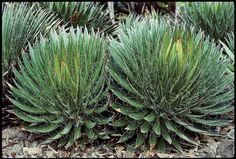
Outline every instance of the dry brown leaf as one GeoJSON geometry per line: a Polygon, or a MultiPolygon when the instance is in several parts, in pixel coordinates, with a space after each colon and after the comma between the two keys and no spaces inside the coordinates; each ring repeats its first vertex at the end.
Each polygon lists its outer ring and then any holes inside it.
{"type": "Polygon", "coordinates": [[[188,153],[187,155],[186,153],[184,157],[191,158],[196,158],[196,155],[188,153]]]}
{"type": "Polygon", "coordinates": [[[68,158],[73,158],[78,157],[76,158],[81,157],[80,155],[82,153],[78,150],[73,149],[70,153],[70,157],[68,158]]]}
{"type": "Polygon", "coordinates": [[[222,128],[220,127],[216,127],[216,129],[215,129],[218,134],[221,133],[222,128]]]}
{"type": "Polygon", "coordinates": [[[134,152],[126,151],[122,151],[124,159],[125,158],[134,158],[135,154],[134,152]]]}
{"type": "Polygon", "coordinates": [[[153,150],[149,150],[145,153],[144,157],[147,158],[154,157],[156,152],[153,150]]]}
{"type": "Polygon", "coordinates": [[[118,157],[122,157],[122,150],[124,150],[124,146],[117,146],[114,148],[118,157]]]}
{"type": "Polygon", "coordinates": [[[124,14],[120,13],[117,17],[118,20],[123,20],[127,18],[127,14],[124,14]]]}
{"type": "Polygon", "coordinates": [[[218,146],[220,142],[215,142],[213,143],[214,142],[206,144],[208,145],[210,150],[216,155],[217,149],[218,146]]]}
{"type": "Polygon", "coordinates": [[[12,152],[11,155],[14,159],[16,155],[16,153],[14,152],[12,152]]]}
{"type": "Polygon", "coordinates": [[[58,156],[63,157],[69,157],[71,155],[69,153],[65,151],[59,150],[58,152],[58,156]]]}
{"type": "Polygon", "coordinates": [[[50,145],[45,145],[44,144],[40,145],[41,148],[48,147],[50,145]]]}
{"type": "Polygon", "coordinates": [[[185,157],[191,158],[195,158],[197,154],[196,152],[198,151],[198,146],[194,147],[196,148],[190,149],[188,153],[184,154],[185,157]]]}
{"type": "Polygon", "coordinates": [[[45,151],[47,157],[49,158],[53,158],[54,157],[55,159],[56,155],[53,151],[45,151]]]}
{"type": "Polygon", "coordinates": [[[205,140],[203,141],[207,141],[207,147],[208,145],[207,149],[206,147],[207,153],[213,153],[211,154],[216,155],[216,151],[217,147],[220,142],[216,142],[213,137],[210,137],[206,135],[201,136],[204,138],[201,138],[205,140]]]}
{"type": "Polygon", "coordinates": [[[150,144],[150,150],[152,150],[155,146],[155,144],[150,144]]]}
{"type": "Polygon", "coordinates": [[[19,127],[20,130],[25,131],[26,129],[25,130],[24,126],[23,122],[22,122],[19,127]]]}
{"type": "Polygon", "coordinates": [[[8,128],[4,130],[3,129],[2,135],[2,139],[5,139],[7,145],[9,143],[9,139],[13,138],[17,135],[15,135],[15,131],[12,129],[8,128]]]}
{"type": "Polygon", "coordinates": [[[189,152],[189,154],[193,154],[193,153],[197,152],[198,148],[198,147],[197,145],[194,149],[190,149],[189,152]]]}
{"type": "Polygon", "coordinates": [[[234,140],[234,128],[230,129],[230,130],[227,134],[227,136],[234,140]]]}
{"type": "Polygon", "coordinates": [[[220,127],[220,134],[227,134],[228,131],[235,128],[233,127],[235,126],[230,125],[230,126],[223,128],[220,127]]]}
{"type": "Polygon", "coordinates": [[[201,138],[199,138],[203,141],[208,141],[206,142],[214,143],[216,141],[211,137],[210,137],[207,135],[201,135],[201,138]]]}
{"type": "Polygon", "coordinates": [[[53,149],[50,145],[48,145],[48,149],[52,151],[52,152],[57,154],[57,151],[53,149]]]}
{"type": "Polygon", "coordinates": [[[227,131],[235,128],[233,127],[235,126],[231,125],[227,127],[226,130],[227,131]]]}
{"type": "Polygon", "coordinates": [[[42,153],[42,148],[40,147],[34,147],[30,148],[26,147],[23,147],[23,152],[24,154],[27,153],[30,155],[34,155],[42,153]]]}
{"type": "Polygon", "coordinates": [[[169,154],[161,153],[156,153],[157,156],[161,158],[172,158],[176,155],[173,154],[169,154]]]}
{"type": "Polygon", "coordinates": [[[145,152],[143,152],[139,154],[138,158],[144,158],[145,152]]]}

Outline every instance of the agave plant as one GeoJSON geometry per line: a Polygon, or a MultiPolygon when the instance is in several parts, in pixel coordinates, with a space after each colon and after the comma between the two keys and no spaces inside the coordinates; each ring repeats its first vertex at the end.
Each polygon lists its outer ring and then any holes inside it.
{"type": "Polygon", "coordinates": [[[35,5],[28,5],[28,3],[13,3],[5,2],[2,7],[3,11],[2,12],[2,81],[3,91],[2,100],[4,104],[4,107],[2,107],[3,115],[2,119],[7,124],[15,122],[15,119],[9,122],[9,117],[7,116],[12,115],[6,112],[9,108],[10,103],[5,97],[9,88],[7,87],[6,82],[12,82],[13,77],[12,72],[12,65],[17,65],[17,59],[21,57],[21,53],[22,49],[27,50],[27,46],[28,42],[34,43],[40,33],[44,36],[46,36],[49,30],[53,28],[57,28],[61,21],[58,19],[51,13],[47,11],[40,9],[36,9],[35,5]]]}
{"type": "Polygon", "coordinates": [[[234,6],[233,2],[192,2],[190,6],[188,3],[181,9],[180,13],[183,20],[190,26],[192,25],[199,29],[202,29],[205,33],[209,35],[216,40],[220,40],[224,41],[224,36],[225,38],[226,34],[234,30],[234,6]]]}
{"type": "Polygon", "coordinates": [[[42,2],[44,3],[40,3],[41,7],[45,8],[56,13],[60,19],[61,18],[64,22],[64,23],[68,23],[74,26],[75,28],[78,24],[81,27],[85,26],[90,30],[93,26],[93,29],[102,31],[106,33],[111,33],[115,30],[116,26],[115,24],[112,24],[112,21],[109,16],[109,12],[105,7],[104,5],[100,5],[99,3],[89,2],[42,2]]]}
{"type": "Polygon", "coordinates": [[[20,71],[14,69],[15,81],[15,86],[10,85],[12,98],[8,97],[15,106],[12,112],[21,119],[26,122],[24,128],[28,131],[38,133],[45,133],[51,136],[43,142],[50,143],[60,138],[59,146],[70,147],[76,140],[81,139],[81,141],[91,141],[97,138],[109,138],[105,132],[100,131],[102,125],[110,121],[105,111],[108,105],[105,85],[104,66],[104,59],[106,48],[106,43],[103,37],[99,32],[95,33],[92,31],[90,36],[86,28],[83,32],[78,28],[75,30],[71,28],[68,34],[65,29],[61,29],[59,34],[55,31],[50,32],[49,41],[41,37],[39,42],[33,47],[29,47],[30,55],[23,53],[23,61],[20,65],[20,71]]]}
{"type": "Polygon", "coordinates": [[[234,47],[235,43],[234,36],[234,32],[230,32],[232,33],[228,33],[226,38],[226,42],[229,49],[233,52],[234,52],[234,47]]]}
{"type": "Polygon", "coordinates": [[[220,42],[222,45],[225,51],[225,52],[229,58],[230,58],[231,62],[228,67],[228,72],[230,73],[234,73],[234,34],[232,31],[229,35],[228,33],[226,39],[225,37],[226,45],[224,42],[220,41],[220,42]]]}
{"type": "Polygon", "coordinates": [[[127,18],[124,20],[120,22],[119,27],[118,25],[116,32],[115,30],[116,36],[120,31],[120,29],[124,31],[124,29],[126,33],[128,29],[136,27],[138,24],[144,20],[144,17],[136,14],[129,14],[127,18]]]}
{"type": "Polygon", "coordinates": [[[196,33],[192,27],[189,33],[185,24],[176,24],[176,26],[168,25],[162,18],[150,19],[142,21],[137,27],[121,29],[118,36],[118,40],[112,39],[109,47],[112,59],[109,64],[109,71],[113,80],[110,87],[117,99],[111,103],[111,107],[121,115],[119,119],[111,123],[112,126],[123,128],[125,131],[120,138],[118,142],[124,142],[136,136],[136,147],[141,146],[146,140],[150,145],[151,150],[156,144],[160,151],[165,151],[166,143],[172,144],[177,150],[182,151],[180,141],[184,140],[193,145],[199,145],[191,136],[190,131],[197,134],[218,135],[211,128],[218,126],[224,126],[228,124],[228,120],[217,119],[218,114],[219,115],[234,109],[230,101],[234,96],[233,90],[226,89],[233,81],[233,75],[224,76],[229,60],[220,58],[222,50],[211,41],[209,37],[204,40],[202,32],[196,33]]]}
{"type": "Polygon", "coordinates": [[[140,23],[141,23],[146,20],[151,19],[158,19],[160,17],[166,21],[169,25],[174,25],[175,22],[174,21],[173,16],[169,15],[162,15],[154,10],[152,10],[149,15],[145,16],[146,17],[136,14],[129,14],[125,20],[120,22],[120,24],[118,28],[117,28],[115,32],[117,35],[120,31],[120,29],[126,32],[127,32],[129,28],[130,29],[136,28],[139,24],[140,23]]]}
{"type": "Polygon", "coordinates": [[[53,14],[47,11],[40,9],[35,10],[35,5],[30,6],[26,3],[5,3],[4,10],[2,16],[2,56],[2,77],[9,68],[11,64],[15,64],[18,57],[19,57],[22,50],[26,46],[28,42],[33,42],[37,38],[40,33],[45,36],[48,31],[52,28],[56,28],[60,22],[53,14]]]}

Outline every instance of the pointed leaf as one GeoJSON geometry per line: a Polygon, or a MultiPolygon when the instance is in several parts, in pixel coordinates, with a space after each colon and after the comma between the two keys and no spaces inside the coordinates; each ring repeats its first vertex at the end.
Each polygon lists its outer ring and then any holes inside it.
{"type": "Polygon", "coordinates": [[[151,113],[144,117],[144,119],[148,121],[149,122],[153,122],[155,119],[156,114],[152,111],[151,113]]]}
{"type": "Polygon", "coordinates": [[[126,102],[132,106],[138,108],[138,109],[143,108],[145,107],[140,103],[132,99],[131,99],[127,96],[126,96],[119,92],[113,89],[112,88],[112,92],[120,99],[125,102],[126,102]]]}
{"type": "Polygon", "coordinates": [[[159,135],[161,134],[161,129],[160,124],[156,123],[155,123],[152,129],[153,129],[156,134],[159,135]]]}
{"type": "Polygon", "coordinates": [[[98,137],[97,136],[92,129],[87,129],[89,128],[85,127],[85,132],[89,139],[94,140],[98,137]]]}
{"type": "Polygon", "coordinates": [[[140,128],[142,133],[148,133],[149,130],[151,126],[148,122],[145,121],[145,123],[144,121],[140,128]]]}
{"type": "Polygon", "coordinates": [[[174,145],[174,147],[182,153],[184,152],[181,146],[177,140],[173,137],[172,138],[172,145],[174,145]]]}
{"type": "Polygon", "coordinates": [[[136,147],[135,145],[136,148],[143,144],[145,140],[145,138],[144,134],[140,133],[137,137],[136,142],[136,147]]]}
{"type": "Polygon", "coordinates": [[[136,130],[139,126],[141,124],[137,123],[139,122],[133,121],[124,129],[129,130],[136,130]]]}
{"type": "Polygon", "coordinates": [[[73,145],[75,141],[74,139],[74,135],[72,133],[66,145],[65,146],[66,150],[67,149],[73,145]]]}
{"type": "Polygon", "coordinates": [[[161,125],[161,133],[164,139],[170,144],[172,143],[172,141],[169,133],[164,125],[161,125]]]}
{"type": "Polygon", "coordinates": [[[74,140],[76,140],[80,138],[81,136],[81,127],[79,126],[77,127],[75,127],[74,134],[74,140]]]}
{"type": "Polygon", "coordinates": [[[188,118],[189,116],[189,120],[190,119],[194,122],[199,123],[204,125],[213,126],[225,126],[229,125],[230,122],[226,120],[217,120],[213,119],[215,120],[210,120],[209,118],[209,120],[197,118],[198,117],[192,117],[187,115],[188,118]]]}
{"type": "Polygon", "coordinates": [[[34,126],[24,125],[24,127],[27,131],[37,133],[48,133],[54,130],[60,126],[58,124],[54,124],[52,125],[48,124],[46,125],[40,125],[34,126]]]}
{"type": "Polygon", "coordinates": [[[118,142],[116,143],[119,143],[124,142],[128,140],[134,136],[134,131],[126,131],[120,138],[118,142]]]}
{"type": "Polygon", "coordinates": [[[132,113],[128,114],[129,117],[136,120],[143,120],[143,119],[147,113],[147,111],[142,111],[140,112],[132,113]]]}
{"type": "Polygon", "coordinates": [[[30,114],[25,114],[25,113],[19,110],[13,109],[15,110],[11,110],[8,112],[11,112],[15,114],[16,116],[25,121],[33,123],[46,122],[46,120],[42,118],[29,115],[30,114]]]}
{"type": "Polygon", "coordinates": [[[150,149],[151,150],[154,148],[157,143],[157,134],[156,136],[155,132],[151,131],[149,135],[149,139],[150,149]]]}
{"type": "Polygon", "coordinates": [[[121,127],[125,126],[129,124],[129,121],[128,120],[124,118],[121,118],[117,120],[112,122],[110,125],[113,126],[117,127],[121,127]]]}
{"type": "Polygon", "coordinates": [[[64,135],[68,133],[72,127],[72,124],[71,123],[67,123],[69,124],[65,125],[64,129],[60,129],[62,130],[58,132],[54,135],[50,137],[45,141],[41,144],[47,144],[52,142],[60,138],[64,135]]]}
{"type": "Polygon", "coordinates": [[[96,124],[96,123],[89,120],[88,120],[84,122],[86,127],[92,129],[96,124]]]}
{"type": "Polygon", "coordinates": [[[166,147],[165,142],[161,139],[158,145],[158,148],[161,153],[165,153],[166,147]]]}

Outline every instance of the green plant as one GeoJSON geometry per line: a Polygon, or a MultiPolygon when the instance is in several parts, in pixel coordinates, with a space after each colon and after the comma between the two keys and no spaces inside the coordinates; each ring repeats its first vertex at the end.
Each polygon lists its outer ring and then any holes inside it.
{"type": "MultiPolygon", "coordinates": [[[[226,38],[226,42],[229,49],[234,53],[234,47],[235,43],[234,38],[234,32],[230,32],[232,33],[228,33],[226,38]]],[[[233,59],[232,58],[232,60],[233,60],[233,59]]]]}
{"type": "Polygon", "coordinates": [[[109,16],[109,12],[105,7],[104,5],[100,5],[99,3],[89,2],[44,2],[39,4],[42,6],[42,7],[54,12],[65,22],[63,23],[69,23],[69,24],[74,26],[75,28],[78,24],[81,28],[82,27],[86,26],[89,31],[92,27],[95,30],[99,30],[104,32],[107,33],[111,33],[115,30],[116,26],[117,25],[113,24],[109,16]]]}
{"type": "Polygon", "coordinates": [[[184,24],[177,24],[173,27],[167,23],[161,18],[155,19],[148,19],[141,22],[135,27],[119,31],[118,40],[112,39],[110,45],[111,59],[109,65],[109,71],[112,78],[110,89],[118,99],[111,103],[111,107],[121,115],[119,119],[111,123],[112,126],[124,128],[125,130],[118,142],[124,142],[136,136],[136,148],[147,140],[151,149],[157,145],[160,151],[164,151],[166,142],[173,145],[180,151],[182,151],[180,140],[182,139],[192,144],[199,144],[190,137],[190,132],[195,133],[211,135],[218,135],[211,128],[217,126],[224,126],[230,123],[228,120],[217,119],[218,115],[228,112],[234,109],[230,101],[234,96],[233,90],[226,89],[233,81],[233,75],[224,76],[224,73],[229,62],[227,59],[220,59],[221,51],[219,47],[208,38],[203,39],[202,32],[196,33],[192,27],[189,32],[184,24]]]}
{"type": "Polygon", "coordinates": [[[52,134],[44,143],[50,143],[60,138],[59,146],[63,146],[70,147],[77,139],[81,139],[81,142],[86,140],[91,141],[97,138],[109,138],[105,132],[100,130],[103,124],[109,123],[109,118],[104,111],[107,109],[108,103],[105,84],[104,64],[105,60],[106,42],[102,36],[92,31],[90,35],[85,27],[84,34],[78,27],[75,31],[72,27],[67,34],[66,29],[61,29],[57,35],[56,31],[50,31],[50,36],[48,41],[41,37],[39,42],[33,47],[29,47],[30,55],[23,53],[23,62],[19,64],[21,71],[14,70],[15,79],[14,86],[10,85],[12,98],[8,97],[15,106],[12,112],[21,119],[26,122],[24,128],[29,132],[52,134]]]}
{"type": "Polygon", "coordinates": [[[224,50],[231,62],[228,67],[228,69],[227,69],[229,73],[234,73],[234,34],[232,31],[230,34],[229,33],[225,39],[226,43],[226,44],[221,41],[220,42],[222,45],[224,49],[224,50]]]}
{"type": "Polygon", "coordinates": [[[168,23],[170,25],[174,25],[173,20],[173,18],[171,16],[167,15],[161,15],[157,12],[153,10],[152,10],[149,15],[144,17],[144,16],[139,15],[135,14],[129,14],[126,19],[121,21],[119,26],[116,30],[115,32],[117,35],[120,31],[120,29],[126,33],[128,32],[128,30],[136,28],[139,24],[146,20],[151,19],[157,19],[161,16],[164,20],[165,18],[166,23],[168,23]]]}
{"type": "Polygon", "coordinates": [[[17,59],[20,55],[21,51],[27,46],[28,42],[33,42],[40,34],[45,35],[52,28],[56,28],[60,22],[54,15],[47,11],[40,9],[36,10],[34,5],[30,7],[25,3],[5,3],[4,10],[2,16],[2,72],[2,76],[6,74],[9,69],[11,64],[15,64],[17,59]]]}
{"type": "Polygon", "coordinates": [[[189,26],[194,26],[198,29],[200,29],[204,31],[207,35],[209,35],[216,40],[220,40],[224,41],[224,36],[225,38],[226,34],[234,30],[234,6],[233,2],[191,2],[191,6],[187,3],[183,8],[182,6],[180,13],[181,19],[185,21],[189,26]]]}
{"type": "Polygon", "coordinates": [[[126,30],[136,27],[142,20],[143,22],[144,17],[139,15],[133,14],[129,14],[126,18],[125,20],[120,21],[120,23],[116,31],[114,32],[117,34],[119,33],[120,29],[125,30],[126,33],[128,31],[126,30]]]}

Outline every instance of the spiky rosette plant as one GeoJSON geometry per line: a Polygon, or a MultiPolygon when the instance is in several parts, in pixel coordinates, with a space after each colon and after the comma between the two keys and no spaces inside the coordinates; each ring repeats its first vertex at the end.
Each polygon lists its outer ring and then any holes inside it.
{"type": "Polygon", "coordinates": [[[231,62],[228,67],[228,72],[230,73],[234,73],[234,33],[232,32],[226,35],[228,36],[225,39],[226,42],[225,43],[221,41],[220,42],[222,45],[227,56],[230,60],[231,62]]]}
{"type": "Polygon", "coordinates": [[[161,15],[157,12],[153,10],[152,10],[149,15],[145,16],[145,17],[135,14],[129,14],[127,18],[123,21],[122,20],[119,26],[115,32],[117,35],[120,31],[120,29],[124,31],[125,33],[129,30],[128,29],[136,28],[139,24],[140,23],[141,23],[146,20],[151,19],[158,19],[160,17],[166,21],[169,25],[174,25],[174,22],[173,17],[172,17],[169,15],[161,15]]]}
{"type": "Polygon", "coordinates": [[[11,64],[15,64],[18,57],[19,57],[22,50],[30,41],[31,43],[38,37],[40,33],[45,36],[51,28],[55,28],[59,25],[60,21],[51,12],[40,9],[36,9],[35,5],[30,6],[25,3],[5,3],[4,10],[2,16],[2,71],[2,75],[8,71],[11,64]]]}
{"type": "Polygon", "coordinates": [[[232,33],[228,33],[225,39],[227,40],[225,40],[227,45],[230,50],[234,53],[234,49],[235,41],[234,36],[234,32],[230,32],[232,33]]]}
{"type": "Polygon", "coordinates": [[[129,14],[127,18],[123,21],[121,21],[121,24],[120,24],[118,29],[117,29],[116,33],[120,33],[119,32],[120,27],[123,31],[125,29],[128,30],[125,28],[129,28],[136,27],[138,24],[139,23],[142,21],[143,21],[144,17],[137,15],[133,14],[129,14]]]}
{"type": "Polygon", "coordinates": [[[30,55],[26,54],[22,54],[23,61],[20,65],[20,71],[14,69],[15,81],[15,86],[10,86],[12,98],[9,99],[14,105],[13,113],[25,122],[24,127],[27,131],[38,133],[46,133],[49,137],[43,143],[50,143],[60,138],[59,146],[70,147],[76,140],[81,139],[81,141],[91,141],[97,138],[108,138],[107,134],[103,131],[100,131],[100,126],[109,122],[109,118],[105,112],[108,106],[105,83],[104,68],[104,59],[106,48],[106,43],[103,37],[99,32],[89,34],[86,28],[83,33],[78,27],[75,31],[72,27],[67,35],[66,29],[61,29],[58,35],[55,30],[50,32],[49,41],[41,37],[38,44],[29,48],[30,55]]]}
{"type": "Polygon", "coordinates": [[[232,32],[230,31],[234,31],[234,6],[233,2],[191,2],[191,4],[186,3],[186,5],[185,6],[181,8],[180,15],[182,17],[181,19],[185,21],[189,26],[194,26],[199,29],[203,30],[206,34],[211,36],[213,38],[218,41],[219,39],[223,41],[225,36],[226,38],[226,34],[232,32]]]}
{"type": "Polygon", "coordinates": [[[5,112],[9,109],[8,101],[5,97],[9,88],[7,87],[6,82],[12,82],[12,65],[17,66],[17,59],[21,57],[21,53],[22,49],[27,50],[27,46],[28,42],[34,43],[39,34],[46,36],[49,30],[53,28],[57,28],[61,21],[52,13],[41,9],[36,9],[35,5],[29,6],[28,3],[19,3],[16,2],[12,3],[6,2],[2,4],[2,65],[2,87],[3,92],[2,99],[4,107],[2,107],[3,114],[2,117],[3,123],[13,123],[13,120],[9,121],[10,118],[8,117],[9,113],[5,112]]]}
{"type": "Polygon", "coordinates": [[[44,3],[40,3],[41,7],[45,8],[56,13],[60,19],[61,18],[64,22],[64,23],[68,23],[73,26],[76,27],[77,25],[81,27],[82,27],[86,26],[89,31],[91,28],[102,31],[106,33],[111,33],[115,30],[116,26],[116,25],[112,23],[112,21],[109,16],[109,12],[105,7],[104,5],[100,5],[99,3],[89,2],[42,2],[44,3]]]}
{"type": "Polygon", "coordinates": [[[191,136],[198,134],[217,135],[211,128],[218,126],[226,126],[229,122],[227,119],[223,120],[216,118],[222,114],[231,111],[233,107],[230,101],[234,96],[233,90],[226,89],[233,81],[233,74],[225,77],[224,73],[229,62],[227,59],[220,59],[222,50],[217,46],[208,38],[204,39],[201,32],[197,33],[192,29],[188,33],[185,25],[170,26],[162,18],[145,20],[136,27],[120,30],[118,40],[112,39],[110,44],[111,60],[109,64],[109,71],[113,80],[110,87],[117,99],[111,103],[111,107],[120,114],[120,118],[110,124],[114,126],[124,128],[125,131],[120,138],[118,142],[124,142],[132,138],[136,140],[136,147],[142,144],[146,141],[150,144],[151,149],[157,146],[162,152],[167,142],[182,152],[180,141],[183,140],[193,145],[199,145],[191,136]]]}

